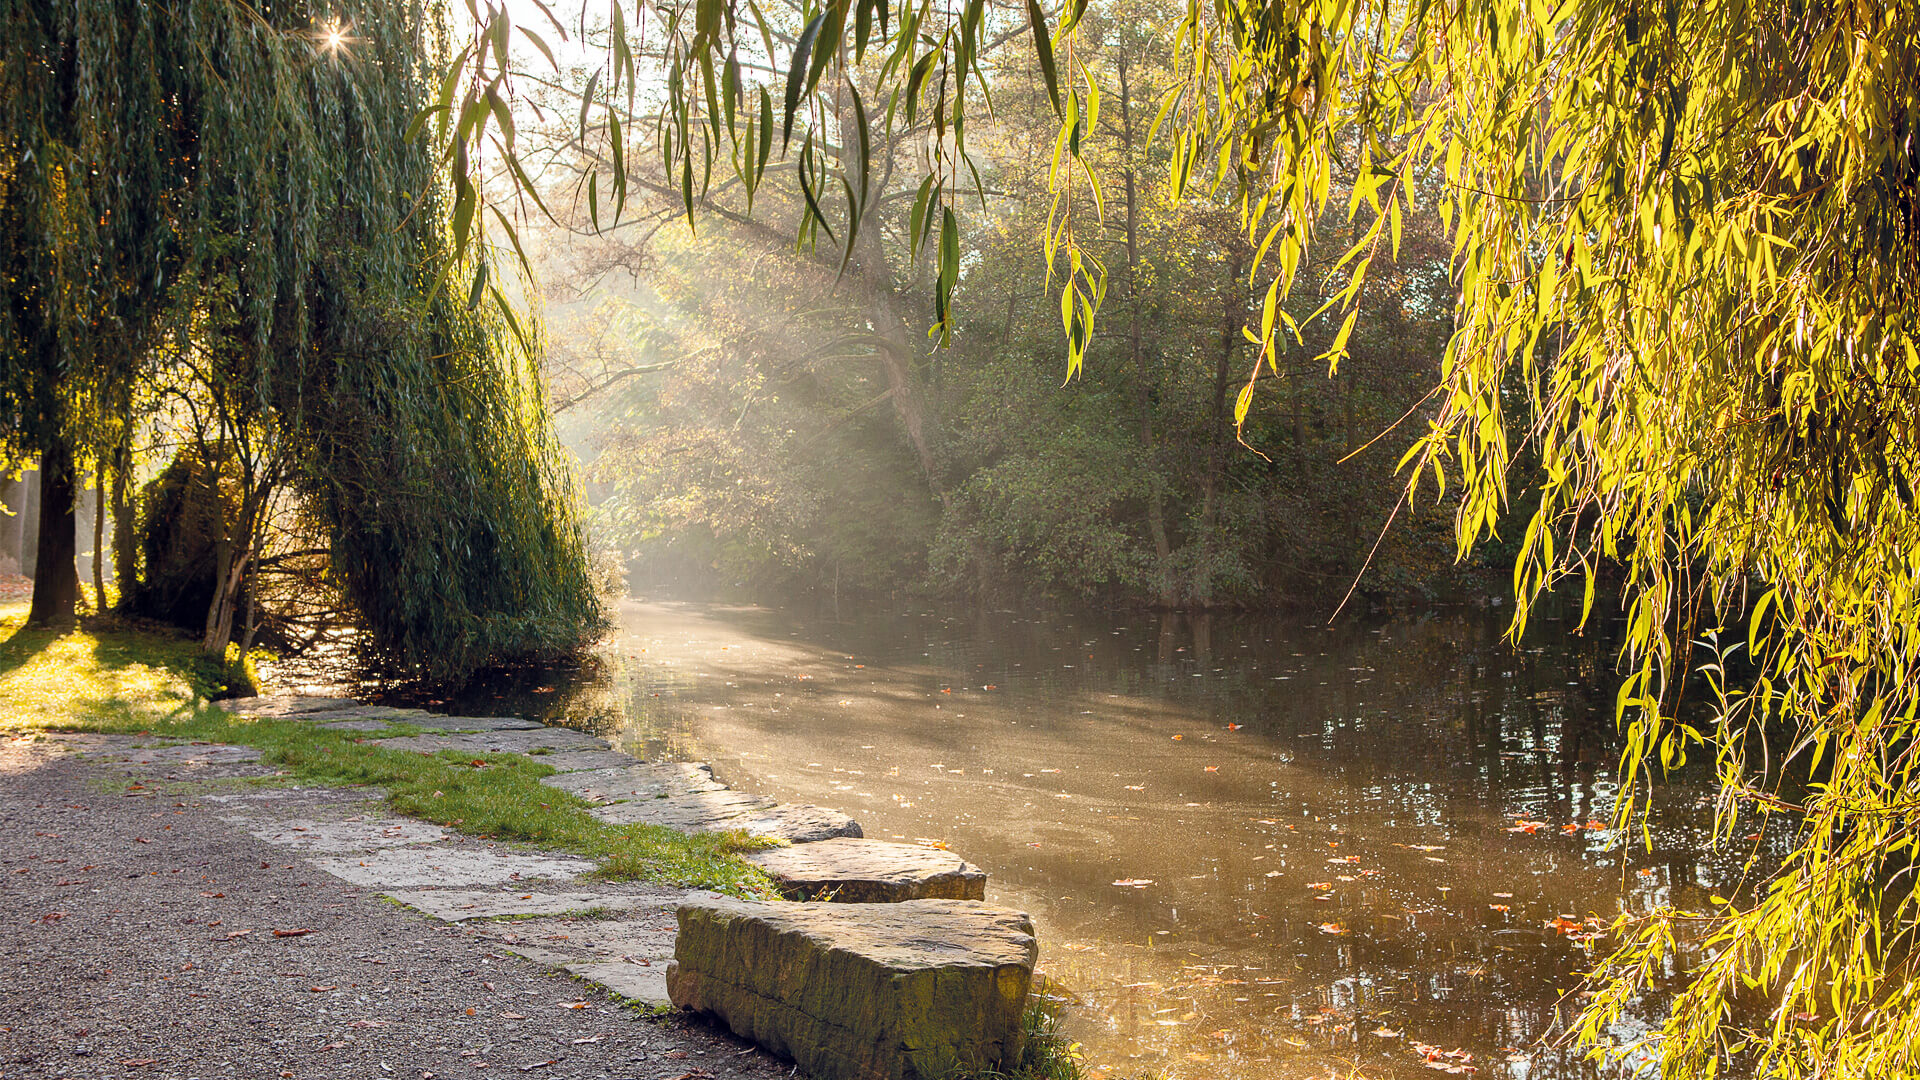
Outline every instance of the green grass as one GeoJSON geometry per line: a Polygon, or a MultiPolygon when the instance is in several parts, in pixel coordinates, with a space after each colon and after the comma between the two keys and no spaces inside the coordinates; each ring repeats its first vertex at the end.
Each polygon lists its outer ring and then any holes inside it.
{"type": "Polygon", "coordinates": [[[41,731],[129,733],[259,747],[265,761],[302,783],[382,787],[394,810],[469,834],[572,852],[598,861],[602,877],[697,887],[750,896],[773,896],[767,878],[738,855],[767,844],[736,832],[687,834],[657,826],[605,824],[589,815],[584,801],[538,782],[555,770],[532,757],[516,754],[426,754],[386,749],[371,742],[369,736],[433,730],[418,724],[392,724],[386,732],[341,731],[288,720],[243,718],[209,705],[205,694],[222,676],[219,665],[200,656],[194,644],[182,638],[101,621],[65,635],[24,627],[25,604],[0,605],[0,734],[18,735],[41,731]]]}
{"type": "Polygon", "coordinates": [[[1043,1002],[1031,1001],[1022,1019],[1025,1036],[1021,1059],[1004,1070],[993,1070],[965,1074],[964,1080],[1087,1080],[1079,1044],[1071,1041],[1059,1031],[1057,1014],[1043,1002]]]}

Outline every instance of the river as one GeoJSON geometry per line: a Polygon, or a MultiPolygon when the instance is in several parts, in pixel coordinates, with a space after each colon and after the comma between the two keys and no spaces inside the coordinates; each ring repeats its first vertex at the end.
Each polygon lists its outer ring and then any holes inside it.
{"type": "MultiPolygon", "coordinates": [[[[1047,987],[1096,1076],[1187,1078],[1431,1077],[1435,1070],[1528,1080],[1629,1074],[1632,1063],[1601,1070],[1561,1043],[1598,922],[1665,903],[1703,909],[1714,891],[1731,891],[1751,850],[1710,850],[1710,786],[1694,778],[1668,782],[1647,839],[1626,853],[1610,828],[1614,795],[1613,645],[1544,618],[1517,651],[1502,641],[1502,611],[1461,611],[1327,627],[1288,617],[905,612],[830,618],[762,608],[629,602],[599,670],[570,682],[549,672],[513,686],[479,686],[445,708],[518,712],[610,735],[649,759],[707,760],[735,788],[846,810],[875,838],[944,845],[990,872],[988,898],[1035,915],[1047,987]]],[[[1615,1034],[1628,1040],[1658,1019],[1658,1001],[1615,1034]]]]}

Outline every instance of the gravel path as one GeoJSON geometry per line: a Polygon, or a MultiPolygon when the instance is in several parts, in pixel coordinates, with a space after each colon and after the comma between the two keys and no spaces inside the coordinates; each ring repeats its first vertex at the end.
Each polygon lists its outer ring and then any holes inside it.
{"type": "MultiPolygon", "coordinates": [[[[444,925],[319,870],[306,854],[255,836],[260,822],[388,821],[367,792],[258,787],[243,778],[267,770],[242,762],[139,761],[136,739],[108,736],[50,736],[0,741],[0,1078],[178,1077],[423,1078],[521,1074],[558,1080],[770,1080],[791,1075],[791,1066],[703,1024],[626,1008],[592,985],[554,974],[499,947],[503,923],[444,925]]],[[[483,852],[489,845],[459,837],[450,842],[483,852]]]]}

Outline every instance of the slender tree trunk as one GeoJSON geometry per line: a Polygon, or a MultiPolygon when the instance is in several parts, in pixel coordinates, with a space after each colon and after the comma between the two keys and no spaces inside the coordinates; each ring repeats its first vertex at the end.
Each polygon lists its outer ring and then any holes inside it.
{"type": "Polygon", "coordinates": [[[95,614],[104,614],[107,609],[104,572],[104,525],[107,515],[105,474],[106,466],[104,455],[96,455],[95,472],[95,501],[92,543],[92,574],[95,592],[95,614]]]}
{"type": "Polygon", "coordinates": [[[130,604],[136,576],[137,544],[129,489],[131,468],[131,434],[123,434],[115,455],[111,479],[114,528],[113,542],[115,578],[120,606],[124,609],[130,604]]]}
{"type": "Polygon", "coordinates": [[[76,522],[72,446],[63,434],[56,433],[47,439],[40,460],[40,514],[33,593],[28,624],[64,630],[74,627],[80,586],[76,566],[76,522]]]}
{"type": "Polygon", "coordinates": [[[1218,505],[1218,490],[1223,478],[1231,421],[1228,398],[1233,376],[1234,360],[1238,355],[1246,313],[1246,295],[1244,255],[1237,243],[1232,243],[1228,257],[1228,279],[1223,292],[1219,342],[1211,401],[1211,434],[1203,483],[1201,522],[1205,543],[1213,544],[1218,505]]]}
{"type": "Polygon", "coordinates": [[[1122,143],[1126,164],[1123,174],[1125,201],[1125,287],[1129,313],[1128,346],[1134,374],[1139,443],[1148,477],[1146,516],[1149,535],[1155,549],[1158,584],[1158,603],[1169,607],[1177,601],[1175,586],[1168,569],[1172,552],[1164,515],[1164,484],[1157,467],[1153,426],[1152,381],[1142,335],[1142,300],[1138,285],[1139,249],[1136,175],[1133,167],[1134,133],[1130,108],[1131,90],[1127,58],[1123,52],[1118,59],[1122,143]]]}

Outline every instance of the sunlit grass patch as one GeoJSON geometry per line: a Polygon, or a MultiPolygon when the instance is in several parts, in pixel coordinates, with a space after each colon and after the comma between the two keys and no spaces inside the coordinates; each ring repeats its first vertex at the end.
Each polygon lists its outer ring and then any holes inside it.
{"type": "Polygon", "coordinates": [[[597,860],[601,877],[708,888],[743,895],[772,895],[765,875],[737,856],[767,844],[738,832],[686,834],[659,826],[607,824],[591,817],[583,800],[539,782],[556,770],[534,758],[512,753],[469,754],[404,751],[378,746],[374,738],[440,730],[418,722],[395,722],[378,733],[333,729],[293,720],[237,716],[207,703],[206,692],[220,673],[185,639],[132,629],[84,630],[63,635],[24,628],[26,605],[0,606],[0,734],[51,730],[149,734],[161,737],[258,746],[264,762],[285,770],[293,780],[326,785],[380,787],[395,810],[469,834],[567,851],[597,860]]]}

